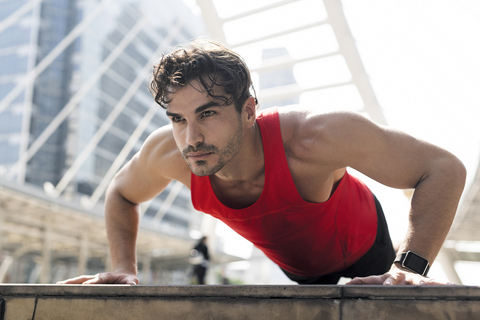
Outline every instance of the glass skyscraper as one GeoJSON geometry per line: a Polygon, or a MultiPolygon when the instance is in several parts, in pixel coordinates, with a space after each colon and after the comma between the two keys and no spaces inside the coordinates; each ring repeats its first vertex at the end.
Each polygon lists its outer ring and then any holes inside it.
{"type": "MultiPolygon", "coordinates": [[[[137,152],[148,135],[168,122],[165,111],[156,105],[147,89],[149,74],[155,61],[177,44],[181,44],[205,33],[203,21],[189,10],[182,1],[174,0],[145,1],[131,0],[2,0],[0,6],[0,172],[10,179],[42,187],[51,185],[51,194],[72,199],[84,198],[92,205],[101,200],[104,189],[102,182],[109,172],[114,172],[137,152]]],[[[190,198],[188,190],[169,186],[166,192],[144,207],[145,217],[162,221],[163,228],[180,235],[185,235],[193,218],[190,209],[190,198]],[[167,208],[161,206],[171,190],[176,195],[167,208]]]]}

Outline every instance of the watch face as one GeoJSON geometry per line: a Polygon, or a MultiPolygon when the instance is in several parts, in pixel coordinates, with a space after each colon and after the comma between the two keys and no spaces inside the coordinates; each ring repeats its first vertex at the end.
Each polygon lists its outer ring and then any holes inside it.
{"type": "Polygon", "coordinates": [[[403,263],[404,266],[420,274],[423,274],[428,265],[428,261],[425,259],[411,252],[408,252],[403,263]]]}

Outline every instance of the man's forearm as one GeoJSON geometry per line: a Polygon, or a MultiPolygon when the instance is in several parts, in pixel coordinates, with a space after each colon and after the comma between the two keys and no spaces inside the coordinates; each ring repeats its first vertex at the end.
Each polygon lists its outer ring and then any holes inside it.
{"type": "Polygon", "coordinates": [[[137,274],[136,243],[139,221],[139,205],[131,203],[127,200],[118,192],[113,188],[109,188],[106,198],[105,207],[105,213],[106,227],[110,250],[112,265],[112,270],[122,270],[128,273],[137,274]]]}
{"type": "Polygon", "coordinates": [[[404,252],[410,250],[424,257],[432,264],[442,245],[449,231],[455,215],[460,197],[464,187],[465,181],[465,169],[459,161],[453,159],[441,163],[436,168],[432,168],[432,172],[421,181],[415,189],[411,204],[411,210],[409,218],[409,225],[406,237],[398,252],[404,252]]]}

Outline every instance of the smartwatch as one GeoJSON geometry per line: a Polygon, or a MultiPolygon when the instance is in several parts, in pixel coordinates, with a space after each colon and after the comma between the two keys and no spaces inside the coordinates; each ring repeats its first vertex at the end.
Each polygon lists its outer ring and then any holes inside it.
{"type": "Polygon", "coordinates": [[[423,276],[427,276],[430,266],[428,260],[411,251],[407,251],[409,252],[398,253],[394,262],[399,262],[405,268],[423,276]]]}

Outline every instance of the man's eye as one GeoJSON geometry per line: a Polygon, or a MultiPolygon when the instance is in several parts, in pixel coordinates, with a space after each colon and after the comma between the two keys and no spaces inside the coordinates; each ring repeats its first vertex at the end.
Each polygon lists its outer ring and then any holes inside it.
{"type": "Polygon", "coordinates": [[[180,117],[173,117],[172,116],[171,121],[175,123],[180,122],[184,119],[180,117]]]}
{"type": "Polygon", "coordinates": [[[209,117],[215,114],[215,112],[210,110],[203,112],[202,116],[205,117],[209,117]]]}

